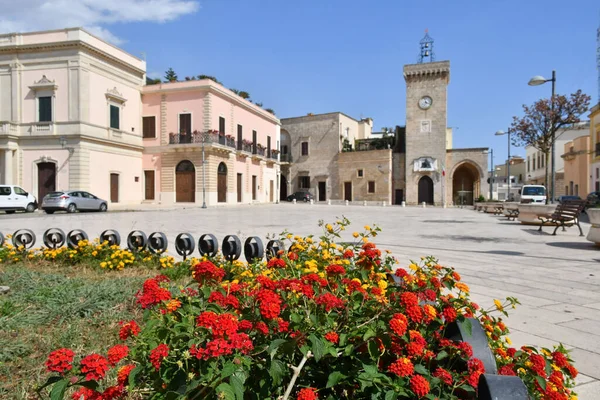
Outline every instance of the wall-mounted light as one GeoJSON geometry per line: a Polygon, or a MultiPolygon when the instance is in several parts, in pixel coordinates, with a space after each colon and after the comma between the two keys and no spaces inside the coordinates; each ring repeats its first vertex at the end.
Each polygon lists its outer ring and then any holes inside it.
{"type": "Polygon", "coordinates": [[[59,139],[59,144],[60,142],[61,146],[63,149],[66,148],[67,142],[67,140],[65,136],[61,136],[59,139]]]}

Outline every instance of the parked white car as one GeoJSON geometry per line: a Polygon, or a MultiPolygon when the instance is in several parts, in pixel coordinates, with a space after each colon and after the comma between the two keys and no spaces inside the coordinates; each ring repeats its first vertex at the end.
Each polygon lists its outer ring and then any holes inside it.
{"type": "Polygon", "coordinates": [[[38,203],[35,197],[20,187],[15,185],[0,185],[0,210],[4,210],[7,214],[11,214],[17,211],[34,212],[38,207],[38,203]]]}
{"type": "Polygon", "coordinates": [[[545,204],[547,197],[546,190],[545,186],[541,185],[525,185],[519,190],[520,198],[520,203],[528,203],[545,204]]]}

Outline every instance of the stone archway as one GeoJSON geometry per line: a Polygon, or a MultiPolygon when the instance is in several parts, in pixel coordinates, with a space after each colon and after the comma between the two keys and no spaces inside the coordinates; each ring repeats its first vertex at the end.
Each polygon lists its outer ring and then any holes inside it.
{"type": "Polygon", "coordinates": [[[424,175],[426,176],[421,177],[418,183],[418,204],[424,203],[434,205],[434,183],[430,176],[424,175]]]}
{"type": "Polygon", "coordinates": [[[195,185],[196,177],[195,168],[192,162],[188,160],[182,160],[176,167],[176,202],[195,202],[195,185]]]}
{"type": "Polygon", "coordinates": [[[452,177],[452,200],[455,205],[472,205],[481,193],[480,183],[481,177],[479,170],[476,165],[471,162],[463,162],[454,169],[452,177]]]}
{"type": "Polygon", "coordinates": [[[218,180],[217,184],[218,196],[217,201],[221,203],[227,202],[227,167],[225,163],[221,162],[218,166],[218,180]]]}

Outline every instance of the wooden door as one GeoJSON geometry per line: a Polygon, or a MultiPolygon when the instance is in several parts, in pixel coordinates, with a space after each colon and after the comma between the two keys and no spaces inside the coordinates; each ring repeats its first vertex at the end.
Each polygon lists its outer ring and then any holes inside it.
{"type": "Polygon", "coordinates": [[[326,182],[318,182],[318,196],[319,196],[318,200],[321,201],[325,201],[326,199],[326,182]]]}
{"type": "Polygon", "coordinates": [[[227,167],[225,163],[221,162],[218,167],[218,202],[227,202],[227,167]]]}
{"type": "Polygon", "coordinates": [[[252,175],[252,199],[255,200],[257,199],[257,176],[252,175]]]}
{"type": "Polygon", "coordinates": [[[272,180],[270,180],[270,202],[273,202],[274,200],[274,181],[272,180]]]}
{"type": "Polygon", "coordinates": [[[424,202],[428,204],[434,204],[434,187],[432,179],[428,176],[424,176],[419,180],[418,187],[418,203],[420,204],[424,202]]]}
{"type": "Polygon", "coordinates": [[[344,185],[344,200],[352,201],[352,182],[345,182],[344,185]]]}
{"type": "Polygon", "coordinates": [[[44,162],[38,164],[38,196],[37,198],[40,203],[47,194],[56,190],[56,164],[52,163],[44,162]]]}
{"type": "Polygon", "coordinates": [[[110,173],[110,198],[112,203],[118,203],[119,199],[119,174],[114,173],[110,173]]]}
{"type": "Polygon", "coordinates": [[[403,200],[403,189],[396,189],[395,192],[395,203],[393,204],[401,204],[403,200]]]}
{"type": "Polygon", "coordinates": [[[154,200],[155,198],[155,171],[144,171],[145,183],[145,199],[148,200],[154,200]]]}
{"type": "Polygon", "coordinates": [[[242,193],[243,195],[242,186],[242,174],[238,173],[237,176],[237,200],[240,204],[242,201],[242,193]]]}
{"type": "Polygon", "coordinates": [[[176,174],[176,202],[195,202],[195,171],[177,171],[176,174]]]}

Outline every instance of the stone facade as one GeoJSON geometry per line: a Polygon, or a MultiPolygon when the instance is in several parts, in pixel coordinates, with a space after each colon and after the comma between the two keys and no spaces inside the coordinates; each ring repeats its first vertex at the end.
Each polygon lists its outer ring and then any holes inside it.
{"type": "Polygon", "coordinates": [[[590,191],[600,191],[600,101],[596,106],[592,107],[589,117],[590,121],[589,133],[590,137],[590,148],[591,152],[590,163],[590,182],[589,187],[590,191]]]}
{"type": "Polygon", "coordinates": [[[348,152],[339,153],[337,157],[338,186],[334,192],[335,198],[347,199],[351,201],[386,202],[386,204],[390,204],[392,200],[392,149],[379,150],[348,152]],[[345,191],[349,188],[351,195],[345,191]]]}

